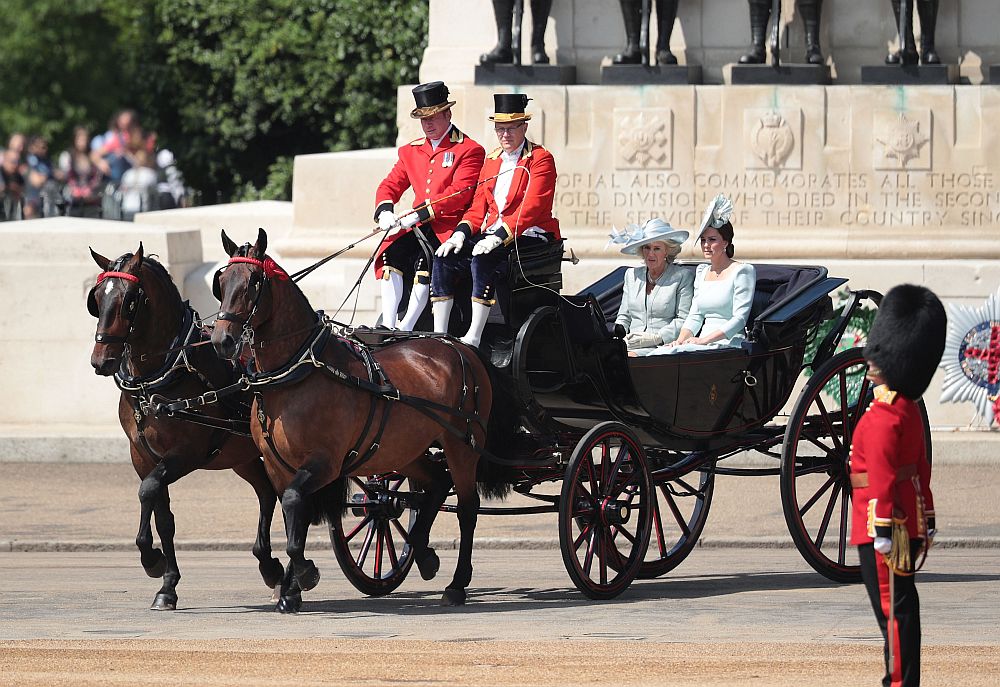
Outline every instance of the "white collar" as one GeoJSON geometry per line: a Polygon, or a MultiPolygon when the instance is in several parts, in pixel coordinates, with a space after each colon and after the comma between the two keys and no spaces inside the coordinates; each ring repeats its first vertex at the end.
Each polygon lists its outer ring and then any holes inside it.
{"type": "Polygon", "coordinates": [[[514,161],[518,160],[521,156],[523,152],[525,146],[525,142],[522,142],[521,146],[520,146],[515,150],[510,152],[502,151],[502,155],[505,160],[510,161],[514,161]]]}
{"type": "Polygon", "coordinates": [[[432,146],[432,150],[436,150],[444,139],[450,135],[453,125],[450,125],[447,131],[440,138],[430,141],[432,146]]]}

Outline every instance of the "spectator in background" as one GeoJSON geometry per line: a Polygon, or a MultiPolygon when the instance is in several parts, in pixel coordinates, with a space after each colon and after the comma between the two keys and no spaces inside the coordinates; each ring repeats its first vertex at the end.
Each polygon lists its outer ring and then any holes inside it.
{"type": "Polygon", "coordinates": [[[26,159],[28,170],[26,177],[24,196],[24,219],[31,219],[40,217],[46,214],[55,214],[54,210],[49,213],[43,213],[43,201],[45,197],[51,198],[54,192],[58,196],[58,191],[54,187],[53,166],[48,153],[48,142],[43,136],[33,136],[28,143],[26,159]]]}
{"type": "Polygon", "coordinates": [[[91,160],[113,184],[118,184],[126,170],[132,166],[132,158],[136,150],[144,149],[151,154],[156,138],[145,136],[139,122],[136,112],[130,109],[123,109],[116,114],[107,132],[102,136],[94,139],[91,145],[91,160]]]}
{"type": "Polygon", "coordinates": [[[158,181],[157,173],[154,168],[154,162],[145,149],[140,148],[129,155],[133,164],[122,176],[120,185],[122,220],[131,221],[136,213],[156,209],[154,197],[158,181]]]}
{"type": "Polygon", "coordinates": [[[183,206],[186,192],[183,176],[177,167],[173,153],[167,149],[162,149],[157,153],[156,160],[158,171],[158,182],[157,186],[158,196],[158,209],[171,209],[183,206]]]}
{"type": "Polygon", "coordinates": [[[89,146],[90,137],[88,129],[82,125],[74,128],[73,146],[60,154],[58,168],[65,182],[63,193],[68,206],[67,214],[73,216],[100,216],[101,188],[103,184],[103,174],[91,160],[89,146]]]}
{"type": "Polygon", "coordinates": [[[4,219],[21,219],[25,179],[21,171],[21,159],[20,154],[16,149],[9,147],[3,151],[0,163],[0,185],[2,189],[0,193],[0,216],[4,219]]]}

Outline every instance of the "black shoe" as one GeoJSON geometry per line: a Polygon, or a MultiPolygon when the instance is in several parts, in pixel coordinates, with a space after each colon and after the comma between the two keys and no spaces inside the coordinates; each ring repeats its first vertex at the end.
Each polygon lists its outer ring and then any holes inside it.
{"type": "Polygon", "coordinates": [[[480,65],[495,64],[509,64],[513,63],[513,53],[511,48],[497,45],[494,49],[487,53],[482,54],[479,59],[480,65]]]}
{"type": "Polygon", "coordinates": [[[615,65],[641,64],[641,55],[638,50],[632,51],[626,50],[621,53],[615,55],[612,61],[615,65]]]}
{"type": "Polygon", "coordinates": [[[538,65],[547,64],[551,63],[546,53],[543,48],[533,47],[532,50],[532,63],[538,65]]]}
{"type": "Polygon", "coordinates": [[[741,56],[739,59],[739,64],[763,64],[766,60],[766,50],[763,45],[760,46],[754,45],[749,52],[741,56]]]}
{"type": "Polygon", "coordinates": [[[818,46],[814,46],[806,49],[806,62],[809,64],[818,65],[822,65],[825,61],[823,54],[818,46]]]}
{"type": "Polygon", "coordinates": [[[678,65],[678,60],[668,48],[667,50],[659,50],[656,55],[657,64],[662,65],[678,65]]]}
{"type": "Polygon", "coordinates": [[[923,51],[921,58],[921,63],[925,65],[938,64],[942,63],[941,62],[940,58],[935,49],[931,48],[923,51]]]}

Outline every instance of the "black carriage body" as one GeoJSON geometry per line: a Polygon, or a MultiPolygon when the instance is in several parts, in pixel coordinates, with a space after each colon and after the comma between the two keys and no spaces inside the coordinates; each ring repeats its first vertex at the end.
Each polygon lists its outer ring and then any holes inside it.
{"type": "MultiPolygon", "coordinates": [[[[520,328],[515,341],[510,369],[514,394],[524,408],[523,427],[538,437],[567,434],[578,436],[600,422],[614,420],[633,427],[645,445],[679,451],[718,451],[752,442],[746,438],[771,420],[786,402],[801,371],[806,346],[818,323],[832,311],[828,293],[847,280],[827,277],[825,267],[757,264],[758,277],[747,340],[741,347],[629,358],[624,343],[609,334],[621,299],[624,266],[574,296],[534,310],[520,328]]],[[[696,263],[678,263],[684,269],[696,270],[696,263]]]]}

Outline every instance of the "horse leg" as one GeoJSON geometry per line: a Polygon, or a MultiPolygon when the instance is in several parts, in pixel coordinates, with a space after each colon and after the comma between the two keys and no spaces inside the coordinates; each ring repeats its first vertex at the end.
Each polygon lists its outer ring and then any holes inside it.
{"type": "Polygon", "coordinates": [[[429,535],[434,521],[448,495],[452,483],[450,475],[444,467],[428,463],[416,463],[406,467],[404,472],[414,486],[424,491],[419,503],[417,515],[408,537],[408,542],[413,551],[414,559],[423,580],[432,580],[440,569],[440,561],[433,548],[429,547],[429,535]]]}
{"type": "Polygon", "coordinates": [[[279,560],[273,557],[270,538],[270,530],[277,497],[261,460],[255,459],[233,467],[234,472],[251,485],[256,493],[259,504],[259,518],[256,538],[252,551],[259,562],[259,570],[265,584],[272,590],[281,582],[284,572],[279,560]]]}
{"type": "Polygon", "coordinates": [[[174,546],[175,522],[170,506],[168,487],[164,484],[154,507],[156,528],[163,552],[162,559],[166,565],[162,575],[163,583],[154,600],[150,610],[176,610],[177,599],[176,587],[181,577],[176,559],[174,546]]]}
{"type": "Polygon", "coordinates": [[[278,590],[278,599],[274,610],[280,613],[296,613],[301,609],[302,601],[301,590],[295,578],[292,564],[290,560],[282,577],[278,590]]]}
{"type": "Polygon", "coordinates": [[[296,474],[282,496],[282,509],[285,522],[287,541],[286,550],[295,579],[302,591],[309,591],[319,582],[320,574],[313,562],[304,556],[305,546],[310,519],[310,511],[306,486],[313,474],[307,469],[300,469],[296,474]]]}
{"type": "Polygon", "coordinates": [[[147,575],[153,578],[162,577],[166,569],[166,561],[161,551],[153,547],[153,540],[151,524],[153,512],[163,490],[169,482],[166,480],[167,466],[165,461],[157,464],[154,468],[141,482],[138,493],[140,505],[140,521],[139,528],[136,538],[136,545],[139,550],[141,563],[147,575]]]}
{"type": "Polygon", "coordinates": [[[473,570],[472,559],[474,532],[476,527],[480,502],[475,479],[477,458],[474,454],[470,456],[470,448],[457,441],[453,441],[453,447],[445,446],[446,456],[456,454],[466,460],[458,461],[449,460],[449,467],[455,484],[458,503],[457,513],[460,529],[460,544],[458,560],[453,580],[445,590],[442,600],[442,605],[464,605],[466,598],[466,589],[470,584],[473,570]]]}

